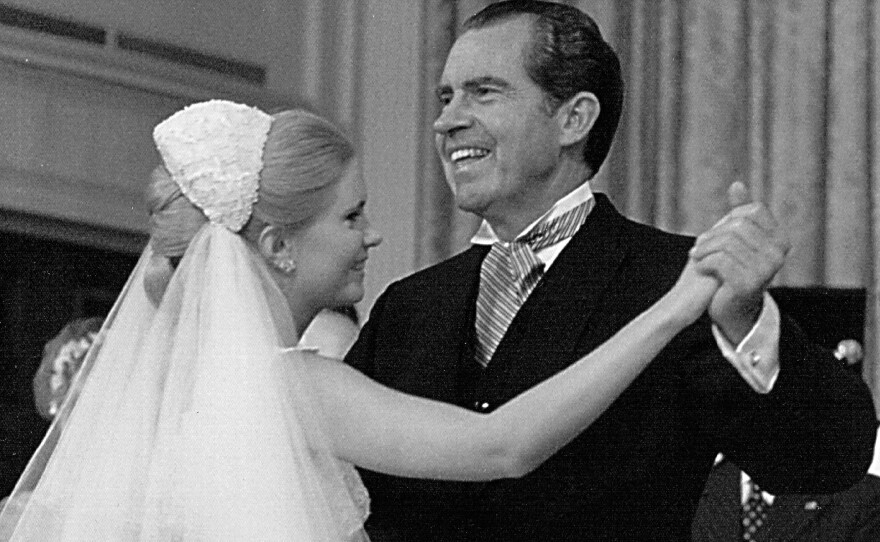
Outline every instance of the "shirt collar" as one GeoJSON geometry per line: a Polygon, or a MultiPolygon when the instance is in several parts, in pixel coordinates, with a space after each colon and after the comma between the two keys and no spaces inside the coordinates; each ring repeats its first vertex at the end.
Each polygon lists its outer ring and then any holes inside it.
{"type": "MultiPolygon", "coordinates": [[[[555,202],[551,208],[521,231],[515,238],[518,239],[529,233],[537,224],[545,220],[550,220],[594,198],[589,181],[586,181],[563,197],[555,202]]],[[[471,243],[477,245],[492,245],[500,240],[493,230],[491,226],[487,221],[483,220],[479,228],[475,234],[471,239],[471,243]]]]}
{"type": "Polygon", "coordinates": [[[872,475],[880,477],[880,430],[878,430],[875,440],[874,453],[873,460],[869,468],[868,473],[872,475]]]}

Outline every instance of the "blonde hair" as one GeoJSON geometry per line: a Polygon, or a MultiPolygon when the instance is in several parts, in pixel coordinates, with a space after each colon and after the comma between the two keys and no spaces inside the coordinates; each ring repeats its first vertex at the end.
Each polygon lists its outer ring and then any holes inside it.
{"type": "Polygon", "coordinates": [[[245,236],[253,241],[265,225],[283,225],[298,228],[309,224],[330,205],[334,187],[343,177],[346,167],[355,154],[353,145],[336,127],[324,118],[303,110],[289,110],[273,115],[273,120],[263,152],[263,168],[260,174],[258,197],[250,222],[245,226],[245,236]]]}
{"type": "MultiPolygon", "coordinates": [[[[333,188],[342,178],[349,163],[355,155],[354,146],[333,124],[318,115],[298,109],[285,111],[275,114],[263,151],[263,166],[260,176],[257,201],[254,205],[251,218],[240,234],[254,243],[266,225],[283,225],[296,229],[307,226],[328,207],[332,204],[333,188]]],[[[150,243],[155,256],[146,270],[144,282],[149,297],[157,306],[174,270],[175,260],[183,255],[190,242],[207,219],[202,212],[185,197],[164,166],[159,166],[153,172],[147,192],[147,201],[150,212],[150,243]]]]}

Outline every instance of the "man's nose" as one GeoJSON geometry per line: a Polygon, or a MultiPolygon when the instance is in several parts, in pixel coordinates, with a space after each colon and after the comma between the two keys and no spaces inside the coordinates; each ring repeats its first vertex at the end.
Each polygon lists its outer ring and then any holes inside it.
{"type": "Polygon", "coordinates": [[[433,129],[437,135],[448,135],[459,129],[465,128],[469,126],[471,122],[469,110],[461,97],[455,96],[447,103],[443,107],[439,115],[433,124],[433,129]]]}

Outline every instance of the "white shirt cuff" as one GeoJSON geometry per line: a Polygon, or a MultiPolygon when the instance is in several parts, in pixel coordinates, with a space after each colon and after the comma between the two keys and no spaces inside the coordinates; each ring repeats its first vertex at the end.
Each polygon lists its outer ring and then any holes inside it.
{"type": "Polygon", "coordinates": [[[712,325],[712,331],[716,341],[723,355],[738,371],[743,378],[756,392],[765,394],[771,391],[779,375],[778,351],[780,335],[780,315],[778,307],[770,295],[765,292],[762,312],[754,326],[738,346],[734,347],[724,336],[716,325],[712,325]]]}

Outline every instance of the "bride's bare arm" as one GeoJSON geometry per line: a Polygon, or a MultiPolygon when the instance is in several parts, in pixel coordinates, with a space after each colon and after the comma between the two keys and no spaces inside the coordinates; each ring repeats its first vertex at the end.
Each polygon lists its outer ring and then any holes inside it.
{"type": "Polygon", "coordinates": [[[309,364],[309,371],[335,452],[341,458],[371,470],[410,477],[477,481],[521,476],[534,469],[597,419],[673,337],[702,314],[717,287],[715,279],[701,275],[689,264],[674,288],[656,303],[595,350],[562,372],[516,397],[490,414],[481,414],[451,405],[404,394],[380,385],[342,363],[318,361],[309,364]]]}

